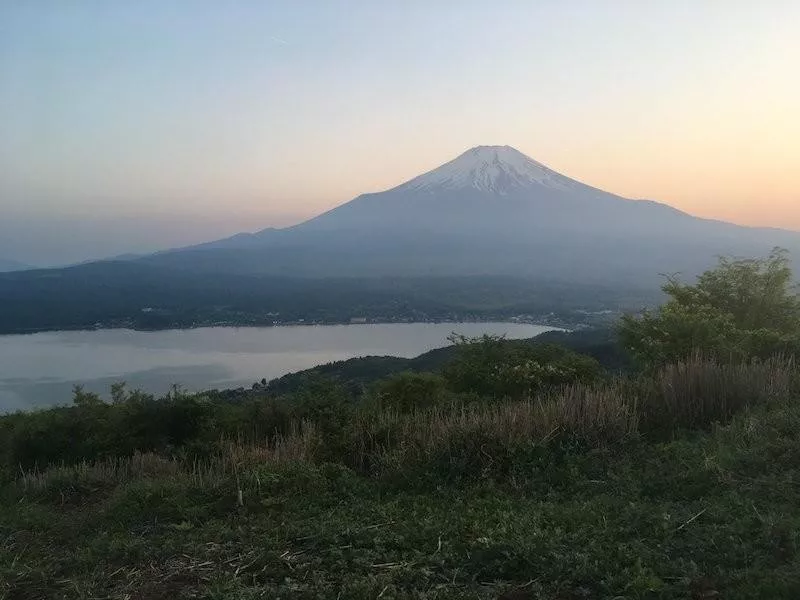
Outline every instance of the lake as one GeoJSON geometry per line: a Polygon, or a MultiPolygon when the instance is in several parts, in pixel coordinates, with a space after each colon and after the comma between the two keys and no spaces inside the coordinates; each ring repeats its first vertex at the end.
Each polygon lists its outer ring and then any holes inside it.
{"type": "Polygon", "coordinates": [[[72,387],[77,384],[106,396],[112,382],[125,381],[130,388],[139,388],[150,393],[163,394],[174,383],[190,391],[216,388],[247,387],[263,378],[270,379],[327,362],[369,355],[387,355],[413,357],[431,349],[448,345],[447,337],[452,331],[473,337],[483,334],[504,334],[510,338],[529,338],[554,328],[544,326],[510,323],[412,323],[408,324],[382,324],[248,328],[225,327],[145,332],[119,329],[59,332],[0,336],[0,413],[71,403],[72,387]]]}

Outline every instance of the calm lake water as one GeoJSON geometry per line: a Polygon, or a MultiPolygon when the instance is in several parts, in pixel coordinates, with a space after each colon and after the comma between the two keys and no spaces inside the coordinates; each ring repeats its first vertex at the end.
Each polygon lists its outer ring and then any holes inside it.
{"type": "Polygon", "coordinates": [[[415,323],[411,324],[384,324],[250,328],[225,327],[145,332],[118,329],[76,332],[51,332],[28,335],[0,336],[0,412],[23,410],[71,402],[72,385],[81,384],[88,390],[106,395],[112,382],[124,381],[131,387],[158,394],[166,392],[173,383],[192,391],[215,388],[246,387],[263,378],[270,379],[327,362],[370,355],[416,356],[428,350],[447,345],[447,336],[454,331],[465,335],[504,334],[511,338],[530,338],[553,328],[535,325],[504,323],[415,323]]]}

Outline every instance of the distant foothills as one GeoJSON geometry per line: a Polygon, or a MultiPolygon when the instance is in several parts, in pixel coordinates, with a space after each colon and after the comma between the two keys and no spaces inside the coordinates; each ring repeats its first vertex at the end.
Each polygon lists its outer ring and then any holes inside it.
{"type": "Polygon", "coordinates": [[[584,184],[556,172],[508,146],[477,146],[433,170],[384,192],[366,194],[296,226],[240,234],[222,240],[140,256],[130,256],[55,269],[25,269],[25,265],[1,263],[0,284],[0,333],[107,327],[154,329],[216,325],[276,325],[280,324],[509,319],[568,325],[591,323],[659,302],[663,274],[679,274],[687,280],[713,265],[718,256],[766,256],[776,245],[800,254],[800,233],[776,229],[751,228],[694,217],[659,202],[627,199],[584,184]]]}
{"type": "Polygon", "coordinates": [[[604,324],[624,310],[633,310],[654,303],[658,296],[651,290],[630,290],[625,296],[620,290],[593,285],[578,285],[495,276],[472,277],[300,279],[296,278],[195,273],[124,262],[100,262],[67,269],[12,273],[0,276],[0,295],[4,300],[0,318],[0,333],[31,333],[39,331],[114,328],[149,330],[189,328],[208,326],[259,326],[399,322],[476,321],[517,321],[573,328],[585,324],[604,324]]]}

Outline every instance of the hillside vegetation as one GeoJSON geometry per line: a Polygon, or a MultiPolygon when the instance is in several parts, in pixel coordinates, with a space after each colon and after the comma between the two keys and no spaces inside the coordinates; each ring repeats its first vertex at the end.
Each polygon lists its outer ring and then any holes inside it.
{"type": "Polygon", "coordinates": [[[764,261],[726,261],[691,285],[670,281],[664,288],[670,299],[660,310],[623,320],[619,339],[635,361],[623,369],[604,367],[606,336],[583,343],[593,356],[552,343],[514,342],[497,338],[453,339],[454,347],[401,372],[395,363],[351,378],[331,378],[323,372],[257,386],[246,394],[183,394],[178,388],[159,400],[116,384],[110,403],[76,388],[73,406],[0,417],[0,598],[310,598],[399,599],[800,598],[800,385],[795,359],[798,306],[785,257],[777,252],[764,261]]]}

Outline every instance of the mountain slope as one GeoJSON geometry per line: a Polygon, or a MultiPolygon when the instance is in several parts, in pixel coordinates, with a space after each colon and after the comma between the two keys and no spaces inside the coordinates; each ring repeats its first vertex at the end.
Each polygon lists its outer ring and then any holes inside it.
{"type": "Polygon", "coordinates": [[[144,260],[160,264],[203,271],[318,276],[507,275],[585,280],[629,282],[647,280],[655,282],[659,273],[681,271],[691,275],[709,266],[719,254],[753,255],[766,253],[777,244],[800,252],[800,234],[781,230],[748,228],[695,217],[658,202],[626,199],[561,175],[508,146],[480,146],[431,171],[384,192],[366,194],[296,226],[239,235],[200,246],[161,253],[144,260]]]}
{"type": "Polygon", "coordinates": [[[16,261],[6,260],[0,259],[0,273],[5,272],[10,272],[26,270],[32,268],[31,266],[16,261]]]}

